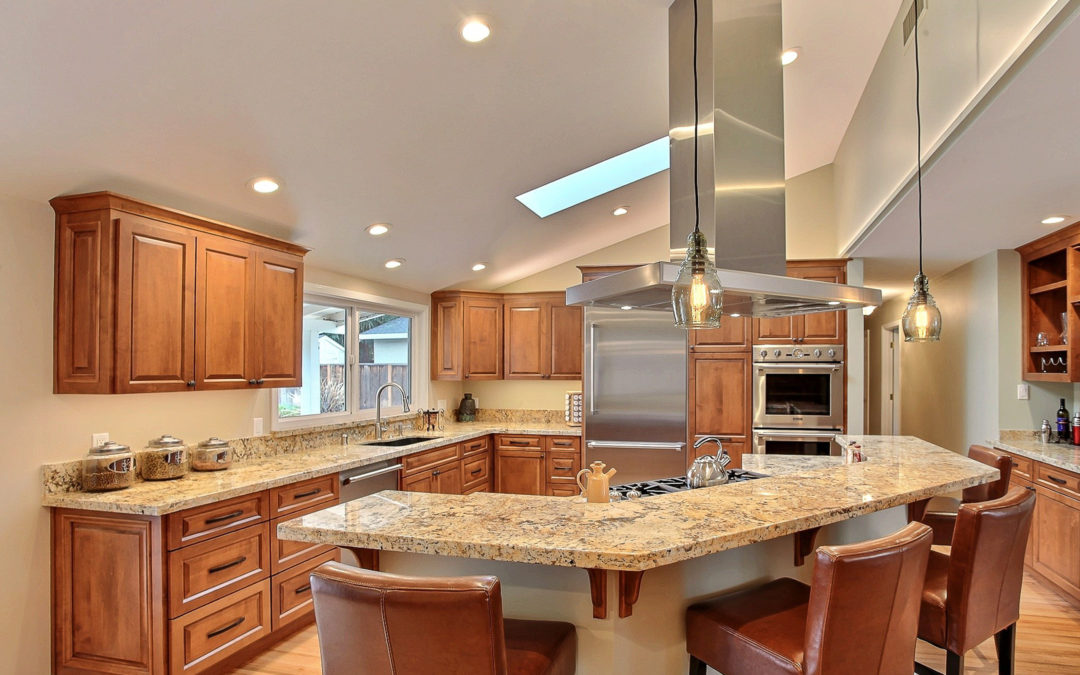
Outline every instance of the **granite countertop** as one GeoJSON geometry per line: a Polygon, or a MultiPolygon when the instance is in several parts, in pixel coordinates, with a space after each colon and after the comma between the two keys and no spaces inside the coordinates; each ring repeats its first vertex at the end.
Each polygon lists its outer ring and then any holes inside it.
{"type": "Polygon", "coordinates": [[[1075,446],[1064,444],[1045,444],[1037,440],[997,440],[989,442],[992,447],[1014,453],[1059,468],[1074,472],[1080,473],[1080,446],[1075,446]]]}
{"type": "MultiPolygon", "coordinates": [[[[496,433],[581,436],[581,428],[555,424],[523,423],[459,423],[446,425],[440,432],[410,432],[410,435],[430,437],[430,441],[399,447],[377,445],[373,442],[343,446],[338,444],[233,464],[229,470],[214,472],[190,472],[181,479],[167,481],[142,481],[127,489],[109,492],[53,492],[44,494],[43,506],[160,516],[177,511],[370,464],[414,454],[438,447],[496,433]]],[[[47,473],[51,465],[46,465],[43,470],[47,473]]]]}
{"type": "Polygon", "coordinates": [[[869,461],[846,465],[841,458],[753,457],[750,469],[773,474],[769,478],[609,504],[587,504],[578,497],[551,497],[479,493],[464,496],[385,491],[282,523],[278,527],[279,538],[352,547],[573,567],[640,571],[758,542],[995,480],[998,470],[912,437],[840,436],[840,441],[860,441],[869,461]]]}

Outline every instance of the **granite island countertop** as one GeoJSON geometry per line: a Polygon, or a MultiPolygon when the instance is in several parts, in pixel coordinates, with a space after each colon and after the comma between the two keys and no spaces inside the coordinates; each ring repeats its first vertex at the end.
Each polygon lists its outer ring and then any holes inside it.
{"type": "Polygon", "coordinates": [[[1009,452],[1069,471],[1080,473],[1080,446],[1074,446],[1066,444],[1043,443],[1037,440],[999,440],[987,442],[991,447],[1009,452]]]}
{"type": "Polygon", "coordinates": [[[753,456],[747,468],[771,474],[768,478],[610,504],[587,504],[579,498],[477,493],[464,496],[385,491],[282,523],[278,527],[279,538],[349,547],[584,568],[641,571],[798,532],[995,480],[998,470],[912,437],[846,436],[837,440],[860,442],[869,461],[846,465],[840,457],[753,456]]]}
{"type": "MultiPolygon", "coordinates": [[[[459,423],[446,425],[441,432],[410,432],[410,435],[430,437],[429,441],[401,447],[378,445],[375,441],[343,445],[330,445],[299,452],[235,463],[228,470],[213,472],[190,472],[181,479],[164,481],[141,481],[129,488],[110,492],[59,491],[46,493],[41,504],[45,506],[158,516],[246,494],[409,455],[491,434],[503,433],[538,435],[581,435],[581,428],[558,424],[524,423],[459,423]]],[[[69,467],[71,462],[44,465],[45,483],[49,483],[47,473],[55,467],[69,467]]]]}

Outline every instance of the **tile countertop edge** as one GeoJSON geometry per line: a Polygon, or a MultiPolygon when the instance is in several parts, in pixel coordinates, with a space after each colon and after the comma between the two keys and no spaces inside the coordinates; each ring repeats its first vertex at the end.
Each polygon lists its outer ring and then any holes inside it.
{"type": "MultiPolygon", "coordinates": [[[[520,425],[488,423],[483,428],[455,434],[456,429],[449,429],[446,436],[434,437],[430,441],[402,447],[380,446],[371,442],[348,445],[352,452],[371,447],[375,452],[369,455],[350,457],[340,457],[341,446],[333,445],[308,451],[249,461],[220,472],[189,472],[184,478],[168,481],[142,482],[123,490],[93,493],[80,491],[43,493],[42,507],[72,509],[151,516],[162,516],[179,511],[367,465],[386,460],[397,459],[436,448],[494,434],[507,434],[561,436],[581,436],[582,427],[550,427],[528,423],[520,425]],[[256,473],[261,466],[273,472],[272,464],[283,461],[310,464],[294,471],[286,470],[269,478],[252,475],[251,480],[228,486],[198,484],[219,480],[228,480],[248,472],[256,473]],[[139,494],[148,489],[167,493],[160,496],[139,494]],[[181,494],[185,488],[191,488],[188,495],[181,494]],[[175,486],[182,490],[169,489],[175,486]]],[[[51,465],[42,466],[42,474],[51,465]]],[[[431,434],[417,431],[417,435],[431,434]]]]}
{"type": "Polygon", "coordinates": [[[992,447],[1009,452],[1065,470],[1080,473],[1080,446],[1074,446],[1063,444],[1044,444],[1038,441],[991,440],[986,443],[992,447]]]}

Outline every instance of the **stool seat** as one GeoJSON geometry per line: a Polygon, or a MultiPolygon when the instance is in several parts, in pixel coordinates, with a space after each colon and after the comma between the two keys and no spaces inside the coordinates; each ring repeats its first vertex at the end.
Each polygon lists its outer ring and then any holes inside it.
{"type": "Polygon", "coordinates": [[[515,675],[573,675],[576,667],[576,635],[574,625],[569,623],[537,620],[504,619],[504,627],[508,673],[515,675]]]}
{"type": "Polygon", "coordinates": [[[789,578],[781,578],[756,587],[690,606],[686,615],[687,642],[696,646],[693,654],[722,673],[737,672],[741,663],[767,661],[769,672],[803,675],[804,636],[810,593],[810,586],[789,578]]]}

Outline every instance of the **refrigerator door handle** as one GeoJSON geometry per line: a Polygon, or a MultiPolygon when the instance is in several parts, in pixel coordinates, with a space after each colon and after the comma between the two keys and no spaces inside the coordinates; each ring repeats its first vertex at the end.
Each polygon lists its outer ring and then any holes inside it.
{"type": "Polygon", "coordinates": [[[595,369],[596,365],[596,323],[592,321],[589,325],[589,336],[588,340],[589,346],[589,355],[588,353],[589,369],[588,373],[589,379],[588,395],[589,401],[589,414],[597,414],[596,401],[596,374],[595,369]]]}
{"type": "Polygon", "coordinates": [[[649,450],[673,450],[679,452],[683,451],[686,446],[685,442],[649,442],[627,441],[586,441],[586,448],[591,449],[614,448],[642,449],[649,450]]]}

